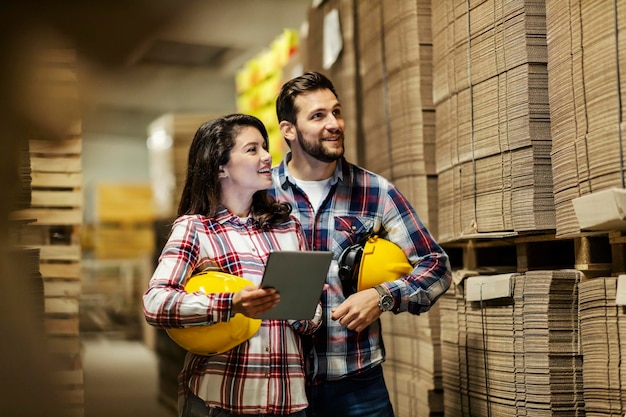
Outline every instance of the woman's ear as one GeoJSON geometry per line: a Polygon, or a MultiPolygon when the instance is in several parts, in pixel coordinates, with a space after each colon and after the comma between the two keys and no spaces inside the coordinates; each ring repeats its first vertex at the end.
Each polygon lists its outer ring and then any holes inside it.
{"type": "Polygon", "coordinates": [[[228,176],[222,165],[220,165],[219,168],[218,174],[218,178],[227,178],[228,176]]]}

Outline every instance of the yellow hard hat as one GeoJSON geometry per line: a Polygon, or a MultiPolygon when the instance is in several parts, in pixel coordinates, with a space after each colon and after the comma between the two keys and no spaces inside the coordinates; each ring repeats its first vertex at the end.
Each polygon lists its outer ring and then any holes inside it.
{"type": "Polygon", "coordinates": [[[342,283],[344,293],[346,297],[355,292],[370,288],[382,283],[392,281],[412,271],[413,267],[400,247],[389,241],[374,235],[359,243],[346,248],[339,257],[339,276],[342,283]]]}
{"type": "MultiPolygon", "coordinates": [[[[171,328],[166,330],[171,339],[186,350],[199,355],[211,355],[225,352],[246,341],[258,331],[261,325],[261,319],[253,319],[241,314],[236,314],[227,322],[222,322],[206,326],[193,326],[182,328],[171,328]]],[[[237,292],[245,287],[254,285],[251,281],[237,276],[217,271],[204,271],[193,275],[187,281],[184,288],[187,293],[201,292],[205,294],[231,292],[237,292]]]]}

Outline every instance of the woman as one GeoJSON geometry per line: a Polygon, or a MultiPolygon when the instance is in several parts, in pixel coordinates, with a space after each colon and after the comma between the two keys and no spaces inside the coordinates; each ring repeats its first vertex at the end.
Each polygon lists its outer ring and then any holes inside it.
{"type": "MultiPolygon", "coordinates": [[[[267,190],[272,184],[270,173],[271,156],[268,152],[268,134],[261,121],[250,115],[232,114],[202,125],[195,134],[189,153],[187,176],[176,219],[143,299],[145,317],[148,323],[159,328],[177,328],[193,325],[210,325],[228,321],[237,312],[255,319],[275,306],[280,299],[275,290],[258,288],[269,253],[274,250],[307,250],[300,223],[292,217],[290,204],[279,203],[268,194],[267,190]],[[212,294],[186,293],[184,287],[187,278],[203,270],[216,268],[226,273],[246,278],[255,284],[237,292],[212,294]]],[[[321,307],[319,306],[311,321],[291,321],[263,320],[259,331],[249,339],[228,351],[210,356],[204,356],[188,353],[179,380],[179,416],[229,416],[233,415],[304,416],[307,405],[301,344],[299,334],[311,334],[321,323],[321,307]]]]}

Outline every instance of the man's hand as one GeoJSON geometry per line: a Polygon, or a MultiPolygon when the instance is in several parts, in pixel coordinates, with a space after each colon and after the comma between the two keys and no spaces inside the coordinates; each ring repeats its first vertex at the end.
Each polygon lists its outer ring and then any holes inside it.
{"type": "Polygon", "coordinates": [[[240,313],[251,318],[257,318],[264,313],[272,309],[280,300],[280,294],[273,288],[259,288],[248,286],[238,292],[234,293],[232,304],[233,314],[240,313]]]}
{"type": "Polygon", "coordinates": [[[381,312],[378,306],[380,296],[375,288],[369,289],[357,292],[351,295],[340,305],[337,308],[332,310],[332,319],[337,321],[349,329],[359,332],[363,330],[381,316],[381,312]]]}

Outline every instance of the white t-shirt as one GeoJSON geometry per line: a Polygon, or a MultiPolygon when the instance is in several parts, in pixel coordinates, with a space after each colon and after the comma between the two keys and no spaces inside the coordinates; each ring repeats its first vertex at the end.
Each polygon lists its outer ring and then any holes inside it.
{"type": "Polygon", "coordinates": [[[296,185],[302,189],[306,194],[315,212],[316,212],[324,199],[327,195],[330,190],[332,177],[324,180],[314,181],[307,181],[296,179],[294,178],[296,185]]]}

